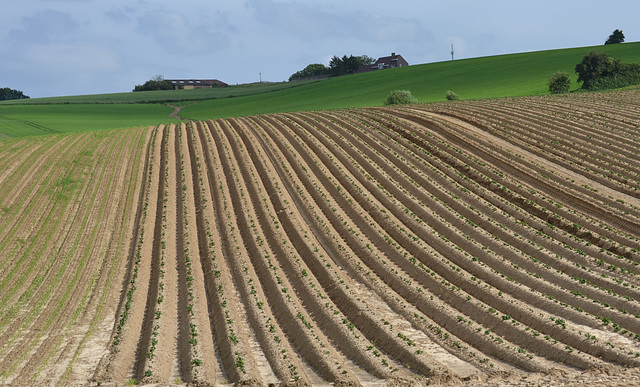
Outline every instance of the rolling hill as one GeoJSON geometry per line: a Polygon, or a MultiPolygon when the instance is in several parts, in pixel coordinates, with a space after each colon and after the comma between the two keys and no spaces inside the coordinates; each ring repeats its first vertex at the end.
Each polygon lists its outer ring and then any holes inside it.
{"type": "MultiPolygon", "coordinates": [[[[181,113],[183,119],[203,119],[244,116],[255,114],[372,106],[380,106],[391,89],[408,89],[422,102],[443,101],[447,90],[452,90],[465,99],[474,99],[547,94],[547,75],[560,70],[573,74],[574,66],[591,50],[603,51],[624,61],[640,63],[640,42],[614,45],[574,48],[476,58],[418,65],[386,71],[360,74],[301,84],[295,83],[236,86],[213,90],[191,90],[60,97],[0,103],[0,137],[7,137],[150,125],[177,123],[176,119],[168,118],[173,109],[163,104],[169,100],[187,106],[181,113]]],[[[574,83],[574,90],[579,86],[574,83]]]]}
{"type": "Polygon", "coordinates": [[[393,108],[374,107],[270,114],[163,125],[126,130],[91,131],[0,140],[0,317],[0,384],[69,385],[178,384],[263,386],[269,384],[359,386],[447,384],[558,385],[569,383],[635,385],[640,381],[640,177],[639,88],[626,91],[436,103],[393,108]]]}
{"type": "MultiPolygon", "coordinates": [[[[607,92],[546,95],[546,73],[570,69],[591,47],[445,62],[308,83],[276,90],[257,85],[247,95],[191,102],[181,113],[189,122],[166,118],[173,108],[161,103],[133,103],[138,95],[121,96],[129,103],[100,103],[85,95],[62,103],[0,105],[0,138],[0,170],[0,385],[169,385],[318,386],[531,385],[639,385],[640,373],[640,87],[607,92]],[[407,88],[426,104],[380,107],[389,89],[407,88]],[[468,100],[442,102],[449,88],[468,100]]],[[[600,48],[623,60],[640,62],[638,43],[600,48]]]]}

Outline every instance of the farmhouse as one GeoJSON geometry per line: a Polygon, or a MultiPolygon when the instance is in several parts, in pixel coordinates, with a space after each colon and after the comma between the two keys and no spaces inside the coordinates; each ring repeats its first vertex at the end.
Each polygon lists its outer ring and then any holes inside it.
{"type": "Polygon", "coordinates": [[[165,79],[175,90],[182,89],[197,89],[201,88],[224,87],[229,85],[225,83],[216,79],[165,79]]]}
{"type": "Polygon", "coordinates": [[[392,53],[391,56],[381,57],[372,65],[366,65],[360,66],[356,73],[359,73],[386,69],[409,66],[408,62],[400,55],[396,55],[395,53],[392,53]]]}

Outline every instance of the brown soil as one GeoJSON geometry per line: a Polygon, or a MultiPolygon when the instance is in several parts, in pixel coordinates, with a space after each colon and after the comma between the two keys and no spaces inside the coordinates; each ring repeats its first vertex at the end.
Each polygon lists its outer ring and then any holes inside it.
{"type": "MultiPolygon", "coordinates": [[[[640,383],[639,323],[640,204],[636,190],[640,177],[637,133],[639,90],[618,94],[584,95],[266,115],[94,134],[57,135],[37,144],[27,141],[0,146],[0,213],[0,286],[0,385],[123,385],[135,381],[143,385],[350,386],[458,385],[487,386],[633,385],[640,383]]],[[[171,116],[182,121],[177,105],[171,116]]]]}

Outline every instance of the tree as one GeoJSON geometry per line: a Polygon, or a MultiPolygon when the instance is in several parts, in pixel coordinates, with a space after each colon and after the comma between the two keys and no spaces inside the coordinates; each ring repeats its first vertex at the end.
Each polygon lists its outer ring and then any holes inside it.
{"type": "Polygon", "coordinates": [[[150,80],[146,82],[142,85],[136,85],[133,91],[135,92],[140,91],[168,90],[174,89],[169,83],[165,81],[163,75],[156,75],[150,80]]]}
{"type": "Polygon", "coordinates": [[[411,94],[410,90],[392,90],[389,94],[384,102],[384,105],[398,105],[416,103],[419,101],[411,94]]]}
{"type": "MultiPolygon", "coordinates": [[[[344,61],[340,58],[334,55],[331,59],[329,65],[330,71],[330,75],[333,76],[337,76],[346,74],[346,71],[344,61]]],[[[346,54],[344,57],[346,58],[346,54]]]]}
{"type": "Polygon", "coordinates": [[[576,65],[575,71],[579,74],[578,81],[584,81],[582,88],[592,90],[610,89],[640,84],[640,64],[630,63],[622,63],[620,59],[612,58],[608,55],[604,53],[592,51],[583,58],[582,62],[576,65]]]}
{"type": "Polygon", "coordinates": [[[0,88],[0,100],[6,100],[25,99],[29,99],[30,97],[23,94],[23,92],[19,90],[16,90],[6,87],[4,88],[0,88]]]}
{"type": "Polygon", "coordinates": [[[375,63],[376,61],[376,59],[366,55],[363,55],[359,57],[361,59],[362,63],[362,65],[371,65],[375,63]]]}
{"type": "Polygon", "coordinates": [[[361,66],[375,63],[375,59],[366,55],[356,56],[352,55],[348,56],[344,54],[342,58],[334,55],[331,59],[328,67],[322,64],[309,64],[306,68],[291,75],[289,81],[314,78],[329,76],[331,77],[352,74],[356,72],[361,66]]]}
{"type": "Polygon", "coordinates": [[[302,70],[295,73],[289,77],[289,81],[318,78],[323,77],[328,77],[330,69],[326,66],[322,64],[310,64],[302,70]]]}
{"type": "Polygon", "coordinates": [[[622,31],[618,29],[616,29],[608,38],[606,42],[605,41],[605,45],[612,44],[623,43],[625,39],[624,35],[622,31]]]}
{"type": "Polygon", "coordinates": [[[615,72],[615,68],[619,65],[619,60],[610,58],[608,54],[600,52],[592,51],[586,55],[580,63],[576,65],[575,71],[578,75],[578,82],[584,82],[582,88],[587,89],[591,89],[595,83],[599,78],[603,78],[611,76],[615,72]]]}
{"type": "Polygon", "coordinates": [[[549,91],[553,94],[568,93],[571,85],[571,81],[569,75],[565,72],[559,71],[549,76],[548,79],[549,91]]]}
{"type": "Polygon", "coordinates": [[[348,58],[345,54],[342,58],[336,57],[338,56],[333,56],[331,60],[329,65],[330,71],[330,75],[333,76],[346,75],[355,73],[361,65],[371,64],[375,62],[375,60],[367,55],[357,56],[349,55],[348,58]]]}

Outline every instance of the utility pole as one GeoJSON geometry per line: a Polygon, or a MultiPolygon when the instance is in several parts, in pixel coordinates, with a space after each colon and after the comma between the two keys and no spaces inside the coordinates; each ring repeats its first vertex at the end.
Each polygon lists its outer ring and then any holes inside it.
{"type": "Polygon", "coordinates": [[[453,62],[454,59],[454,46],[452,42],[451,47],[451,56],[453,62]]]}
{"type": "Polygon", "coordinates": [[[260,78],[259,77],[260,80],[260,84],[262,82],[261,79],[261,71],[259,74],[260,78]]]}

